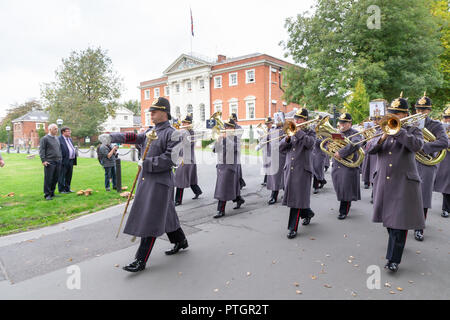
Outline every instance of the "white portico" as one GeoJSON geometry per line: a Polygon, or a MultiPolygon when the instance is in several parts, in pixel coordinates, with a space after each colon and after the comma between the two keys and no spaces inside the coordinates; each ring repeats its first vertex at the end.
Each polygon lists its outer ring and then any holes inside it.
{"type": "Polygon", "coordinates": [[[200,123],[199,128],[205,128],[205,120],[210,117],[210,83],[209,79],[212,63],[200,58],[186,54],[182,54],[176,61],[163,72],[168,78],[167,82],[169,87],[171,108],[171,113],[174,118],[183,119],[189,113],[193,113],[193,123],[200,123]]]}

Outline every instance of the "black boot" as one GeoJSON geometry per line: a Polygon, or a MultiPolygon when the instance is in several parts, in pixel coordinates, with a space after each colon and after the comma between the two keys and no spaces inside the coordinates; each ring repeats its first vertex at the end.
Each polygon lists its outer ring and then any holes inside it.
{"type": "Polygon", "coordinates": [[[142,260],[138,259],[136,260],[127,266],[123,267],[123,270],[130,272],[137,272],[141,271],[145,269],[146,262],[142,260]]]}
{"type": "Polygon", "coordinates": [[[297,233],[297,232],[293,230],[289,230],[288,235],[287,233],[287,238],[290,239],[292,239],[296,237],[297,233]]]}
{"type": "Polygon", "coordinates": [[[238,203],[237,204],[233,209],[239,209],[244,202],[245,204],[245,200],[242,197],[238,196],[234,202],[238,203]]]}
{"type": "Polygon", "coordinates": [[[225,215],[225,211],[226,201],[221,201],[219,200],[217,208],[217,214],[213,217],[216,218],[220,218],[224,216],[225,215]]]}
{"type": "Polygon", "coordinates": [[[194,199],[193,197],[192,199],[194,200],[199,198],[199,197],[202,193],[202,192],[199,186],[197,185],[192,185],[191,188],[195,195],[194,199]]]}
{"type": "Polygon", "coordinates": [[[187,239],[185,239],[181,242],[179,242],[175,244],[174,248],[168,251],[165,251],[165,254],[168,255],[172,255],[178,253],[179,250],[182,249],[186,249],[188,247],[188,243],[187,239]]]}
{"type": "Polygon", "coordinates": [[[386,268],[393,272],[397,272],[399,267],[398,268],[398,264],[393,262],[389,262],[385,265],[385,269],[386,268]]]}
{"type": "Polygon", "coordinates": [[[270,205],[275,204],[277,202],[278,192],[279,191],[272,191],[271,197],[268,203],[270,205]]]}
{"type": "Polygon", "coordinates": [[[314,212],[312,210],[308,210],[308,212],[307,217],[304,218],[302,224],[302,225],[306,225],[305,226],[310,224],[311,218],[314,217],[314,212]]]}
{"type": "Polygon", "coordinates": [[[215,219],[223,217],[225,214],[225,212],[223,211],[218,211],[217,214],[212,218],[217,218],[215,219]]]}
{"type": "Polygon", "coordinates": [[[416,240],[419,241],[423,241],[424,239],[423,230],[415,230],[415,231],[414,235],[416,240]]]}
{"type": "Polygon", "coordinates": [[[175,206],[178,206],[182,204],[183,193],[184,189],[182,188],[178,188],[176,189],[175,202],[175,206]]]}

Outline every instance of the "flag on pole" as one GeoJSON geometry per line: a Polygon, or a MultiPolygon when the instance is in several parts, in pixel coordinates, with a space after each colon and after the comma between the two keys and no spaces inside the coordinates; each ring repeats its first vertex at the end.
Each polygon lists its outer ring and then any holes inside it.
{"type": "Polygon", "coordinates": [[[190,7],[191,22],[191,33],[194,38],[194,29],[193,20],[192,11],[190,7]]]}

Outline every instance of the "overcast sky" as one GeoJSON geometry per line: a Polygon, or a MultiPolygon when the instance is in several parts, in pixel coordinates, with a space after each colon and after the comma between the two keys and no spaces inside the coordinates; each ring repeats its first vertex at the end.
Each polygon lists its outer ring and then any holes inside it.
{"type": "Polygon", "coordinates": [[[0,117],[4,116],[10,105],[16,103],[22,103],[32,98],[40,99],[40,88],[43,83],[54,81],[54,72],[61,64],[61,58],[69,56],[71,52],[83,50],[90,46],[107,50],[116,71],[122,76],[125,89],[121,101],[140,98],[138,87],[140,82],[161,76],[163,71],[182,53],[189,53],[191,49],[190,12],[191,7],[194,21],[194,36],[192,40],[192,51],[210,57],[214,57],[220,54],[232,57],[258,52],[282,58],[284,51],[279,45],[279,41],[288,39],[284,25],[285,19],[303,12],[309,9],[315,0],[297,1],[280,0],[273,2],[246,0],[205,1],[195,0],[184,1],[112,0],[0,0],[0,117]]]}

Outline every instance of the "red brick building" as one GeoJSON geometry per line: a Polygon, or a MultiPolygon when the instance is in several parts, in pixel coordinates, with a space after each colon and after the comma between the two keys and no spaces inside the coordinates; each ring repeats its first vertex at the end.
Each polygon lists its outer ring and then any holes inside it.
{"type": "Polygon", "coordinates": [[[141,115],[143,127],[149,125],[149,116],[146,112],[155,98],[162,96],[168,98],[171,102],[171,113],[174,118],[182,118],[188,113],[193,113],[195,122],[204,123],[215,111],[222,111],[222,119],[228,119],[231,113],[237,114],[240,125],[246,128],[261,122],[268,116],[272,117],[275,112],[282,111],[286,113],[298,108],[298,105],[285,103],[282,98],[283,93],[282,86],[283,77],[281,71],[292,64],[265,54],[256,53],[236,58],[228,58],[220,54],[214,61],[207,58],[184,54],[174,61],[163,73],[162,77],[140,83],[141,95],[141,115]]]}
{"type": "Polygon", "coordinates": [[[39,128],[43,128],[47,134],[48,130],[48,120],[49,116],[47,112],[41,111],[31,111],[23,116],[16,119],[12,121],[13,129],[13,140],[14,146],[27,147],[31,141],[31,147],[35,148],[35,147],[39,146],[39,137],[38,132],[39,128]]]}

